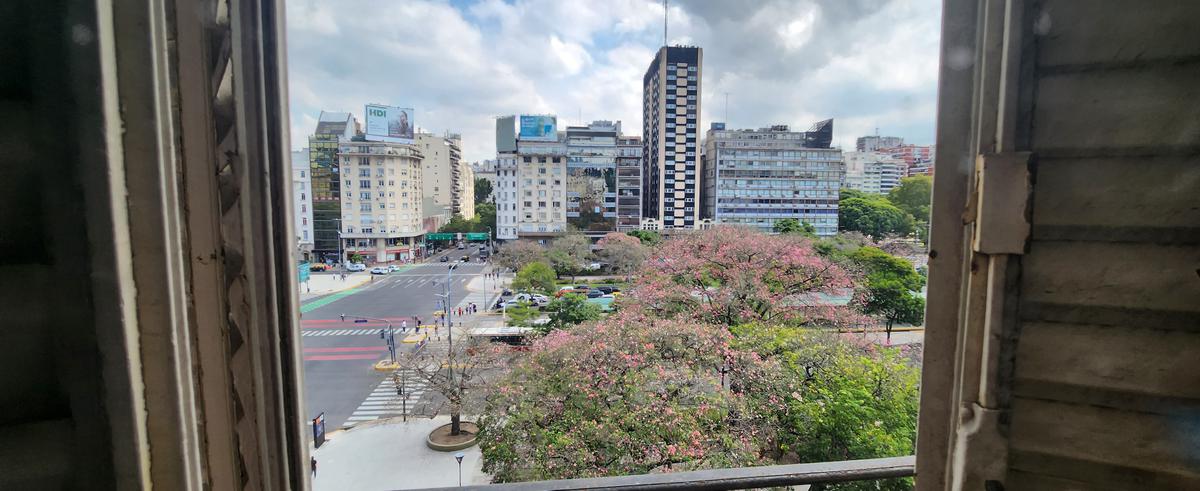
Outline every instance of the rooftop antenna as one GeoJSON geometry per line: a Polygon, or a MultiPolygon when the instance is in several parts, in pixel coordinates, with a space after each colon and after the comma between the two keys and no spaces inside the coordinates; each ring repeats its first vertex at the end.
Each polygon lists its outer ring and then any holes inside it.
{"type": "Polygon", "coordinates": [[[668,32],[667,28],[668,16],[668,0],[663,0],[664,16],[664,26],[663,45],[665,48],[668,44],[668,32]]]}

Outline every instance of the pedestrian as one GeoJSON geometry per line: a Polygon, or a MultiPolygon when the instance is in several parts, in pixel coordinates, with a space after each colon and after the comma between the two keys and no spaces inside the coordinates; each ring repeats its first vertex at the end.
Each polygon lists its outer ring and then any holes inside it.
{"type": "Polygon", "coordinates": [[[316,457],[310,457],[310,464],[312,477],[315,478],[317,471],[317,462],[315,458],[316,457]]]}

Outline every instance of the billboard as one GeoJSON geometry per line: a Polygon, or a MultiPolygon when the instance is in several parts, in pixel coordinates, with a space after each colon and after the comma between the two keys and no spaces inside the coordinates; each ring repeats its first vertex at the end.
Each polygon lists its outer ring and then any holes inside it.
{"type": "Polygon", "coordinates": [[[378,141],[398,143],[412,143],[414,130],[413,109],[374,104],[365,105],[366,127],[365,136],[368,141],[378,141]]]}
{"type": "Polygon", "coordinates": [[[556,122],[556,117],[553,115],[520,115],[519,139],[523,140],[546,141],[557,141],[556,122]]]}

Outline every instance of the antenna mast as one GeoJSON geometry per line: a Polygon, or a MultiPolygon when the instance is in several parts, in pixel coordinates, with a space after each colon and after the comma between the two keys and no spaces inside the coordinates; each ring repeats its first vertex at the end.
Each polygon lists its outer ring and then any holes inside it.
{"type": "Polygon", "coordinates": [[[663,45],[664,47],[668,46],[668,32],[667,28],[668,16],[668,0],[663,0],[664,16],[664,26],[663,45]]]}

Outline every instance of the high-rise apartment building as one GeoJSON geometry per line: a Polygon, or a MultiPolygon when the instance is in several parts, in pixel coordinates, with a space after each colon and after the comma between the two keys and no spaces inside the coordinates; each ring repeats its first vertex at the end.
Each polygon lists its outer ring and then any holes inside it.
{"type": "Polygon", "coordinates": [[[635,136],[627,137],[619,136],[617,141],[616,176],[617,198],[616,208],[617,216],[617,231],[625,232],[639,229],[642,216],[642,159],[643,143],[641,138],[635,136]]]}
{"type": "Polygon", "coordinates": [[[777,221],[790,218],[809,223],[815,227],[818,235],[831,236],[838,232],[838,192],[844,173],[841,149],[829,148],[832,137],[832,119],[815,124],[811,131],[791,131],[785,124],[754,130],[727,130],[722,123],[715,123],[706,135],[704,157],[704,216],[714,222],[748,225],[770,232],[777,221]]]}
{"type": "Polygon", "coordinates": [[[526,153],[504,154],[497,157],[498,187],[496,191],[497,200],[497,238],[503,240],[524,238],[542,241],[567,231],[566,201],[566,191],[567,157],[561,152],[534,152],[526,153]]]}
{"type": "Polygon", "coordinates": [[[309,149],[303,149],[299,151],[291,151],[293,212],[294,216],[294,228],[296,237],[298,258],[306,262],[312,260],[313,244],[313,218],[310,169],[308,158],[309,154],[309,149]]]}
{"type": "Polygon", "coordinates": [[[697,126],[701,118],[701,85],[702,49],[698,47],[664,46],[659,50],[643,77],[643,198],[642,216],[657,222],[663,229],[698,228],[700,221],[700,191],[699,178],[702,174],[697,126]]]}
{"type": "Polygon", "coordinates": [[[475,178],[475,174],[471,165],[467,162],[460,159],[456,167],[458,171],[456,176],[453,197],[453,211],[468,220],[475,217],[474,182],[475,178]]]}
{"type": "Polygon", "coordinates": [[[414,142],[425,157],[422,165],[424,173],[423,191],[425,199],[424,210],[426,217],[438,217],[439,224],[447,222],[453,214],[458,214],[468,219],[474,217],[473,196],[468,197],[471,201],[469,205],[464,204],[463,194],[464,178],[463,168],[465,164],[461,160],[461,135],[452,133],[442,136],[426,133],[416,133],[414,142]]]}
{"type": "Polygon", "coordinates": [[[935,147],[931,145],[908,145],[902,144],[897,146],[877,149],[877,152],[885,154],[902,161],[906,164],[906,176],[916,175],[920,174],[931,175],[935,159],[935,147]]]}
{"type": "Polygon", "coordinates": [[[353,141],[344,143],[338,148],[342,162],[342,230],[343,248],[347,256],[360,255],[366,263],[406,260],[423,256],[418,239],[424,234],[422,223],[423,216],[422,153],[416,145],[381,142],[353,141]]]}
{"type": "Polygon", "coordinates": [[[884,148],[897,147],[903,145],[904,141],[902,137],[871,135],[873,136],[865,136],[857,138],[856,143],[856,151],[861,152],[872,152],[884,148]]]}
{"type": "Polygon", "coordinates": [[[879,152],[846,152],[844,155],[846,167],[844,187],[874,194],[886,194],[899,185],[900,179],[906,176],[907,166],[904,161],[879,152]]]}
{"type": "Polygon", "coordinates": [[[358,125],[351,113],[322,111],[319,116],[317,126],[308,143],[311,191],[312,195],[313,251],[314,259],[318,261],[341,262],[345,259],[339,257],[339,232],[341,216],[341,184],[342,180],[340,170],[341,160],[338,154],[341,143],[350,141],[358,132],[358,125]]]}

